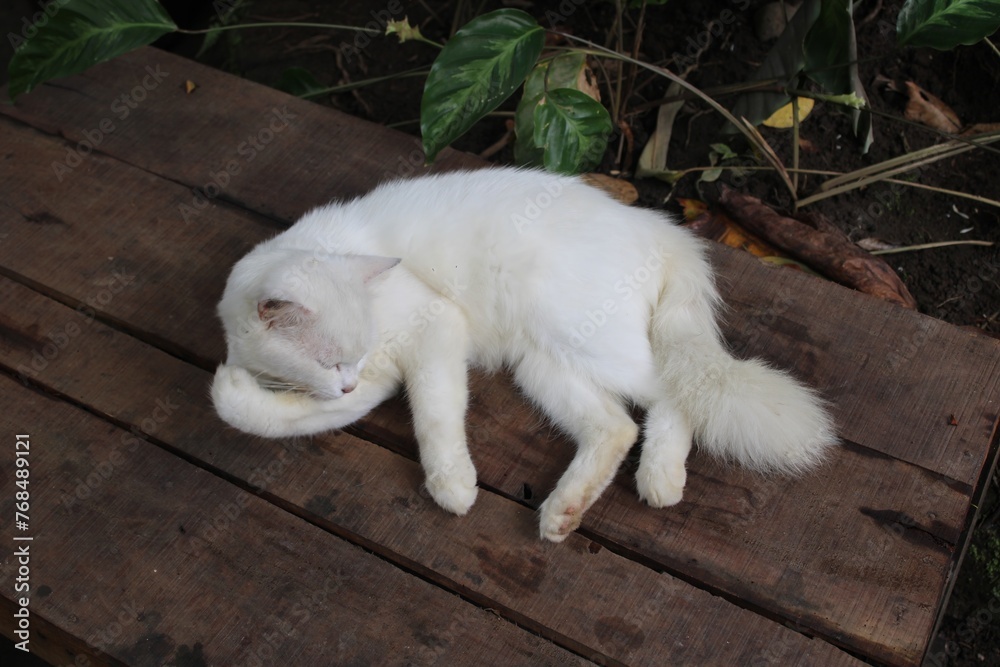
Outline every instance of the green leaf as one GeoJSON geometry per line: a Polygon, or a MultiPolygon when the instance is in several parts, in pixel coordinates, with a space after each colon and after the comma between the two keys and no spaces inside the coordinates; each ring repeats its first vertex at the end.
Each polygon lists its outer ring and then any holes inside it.
{"type": "Polygon", "coordinates": [[[535,109],[544,97],[546,89],[573,88],[579,90],[581,85],[587,83],[587,54],[572,52],[538,63],[532,70],[525,82],[522,96],[515,113],[515,131],[514,158],[516,163],[522,165],[541,166],[544,161],[544,151],[534,143],[534,115],[535,109]]]}
{"type": "Polygon", "coordinates": [[[544,150],[544,166],[551,172],[574,174],[589,170],[599,163],[606,149],[608,138],[613,128],[610,115],[603,105],[579,90],[564,88],[548,91],[534,110],[534,143],[544,150]]]}
{"type": "Polygon", "coordinates": [[[92,66],[151,43],[163,35],[178,29],[159,3],[154,0],[67,0],[54,14],[40,22],[34,35],[16,51],[9,64],[9,93],[12,99],[31,90],[44,81],[80,73],[92,66]]]}
{"type": "Polygon", "coordinates": [[[1000,0],[907,0],[897,17],[897,40],[900,46],[926,46],[941,50],[950,50],[959,45],[972,45],[1000,29],[1000,0]]]}
{"type": "MultiPolygon", "coordinates": [[[[780,86],[794,86],[795,81],[805,65],[804,43],[807,35],[819,16],[821,8],[821,0],[804,0],[799,9],[788,23],[784,31],[767,55],[759,68],[749,81],[763,81],[776,79],[780,86]]],[[[790,101],[790,97],[783,93],[757,91],[740,95],[732,114],[738,118],[744,117],[754,125],[758,125],[790,101]]],[[[728,126],[727,131],[735,132],[736,128],[728,126]]]]}
{"type": "Polygon", "coordinates": [[[463,134],[482,117],[500,105],[525,79],[538,58],[544,45],[544,30],[531,16],[520,10],[502,9],[477,17],[461,28],[447,43],[433,64],[425,85],[421,106],[421,130],[426,158],[431,162],[441,149],[463,134]]]}
{"type": "Polygon", "coordinates": [[[307,69],[300,67],[292,67],[283,71],[277,85],[278,89],[299,97],[306,98],[318,95],[328,90],[328,87],[319,82],[313,74],[307,69]]]}
{"type": "Polygon", "coordinates": [[[857,50],[855,30],[853,20],[853,0],[822,0],[820,13],[803,44],[805,73],[832,95],[851,96],[860,103],[851,113],[854,133],[862,142],[862,152],[866,154],[873,140],[873,130],[870,110],[860,108],[866,106],[867,96],[860,78],[857,63],[857,50]]]}
{"type": "Polygon", "coordinates": [[[709,145],[712,152],[718,155],[721,160],[737,159],[738,155],[727,145],[722,143],[714,143],[709,145]]]}

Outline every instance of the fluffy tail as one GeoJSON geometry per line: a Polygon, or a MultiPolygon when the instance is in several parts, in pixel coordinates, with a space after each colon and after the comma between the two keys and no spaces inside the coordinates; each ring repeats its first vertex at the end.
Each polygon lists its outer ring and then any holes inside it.
{"type": "Polygon", "coordinates": [[[664,285],[652,322],[652,347],[669,395],[689,417],[699,446],[724,459],[735,461],[755,470],[793,473],[803,471],[819,463],[826,449],[837,442],[832,421],[819,395],[784,372],[770,367],[760,359],[740,360],[732,357],[723,343],[716,321],[719,299],[708,263],[701,251],[673,257],[679,266],[673,265],[668,283],[664,285]]]}

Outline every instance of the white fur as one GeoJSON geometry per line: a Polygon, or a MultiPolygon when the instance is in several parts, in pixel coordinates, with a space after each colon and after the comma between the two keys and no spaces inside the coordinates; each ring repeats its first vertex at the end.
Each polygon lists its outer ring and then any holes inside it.
{"type": "Polygon", "coordinates": [[[555,542],[564,539],[608,485],[639,432],[625,408],[630,401],[648,410],[637,484],[640,496],[654,507],[668,506],[681,501],[692,435],[709,451],[761,471],[800,472],[818,463],[837,437],[816,393],[757,360],[737,361],[727,351],[714,321],[719,299],[701,241],[657,212],[624,206],[576,179],[527,170],[490,169],[387,183],[363,198],[314,209],[283,234],[261,244],[235,266],[218,309],[226,329],[229,357],[216,374],[212,395],[222,419],[244,431],[274,438],[345,427],[406,384],[429,493],[443,508],[460,515],[468,511],[476,497],[476,473],[465,441],[466,366],[511,367],[520,388],[578,443],[578,453],[540,510],[540,535],[555,542]],[[281,381],[294,390],[282,393],[281,381]]]}

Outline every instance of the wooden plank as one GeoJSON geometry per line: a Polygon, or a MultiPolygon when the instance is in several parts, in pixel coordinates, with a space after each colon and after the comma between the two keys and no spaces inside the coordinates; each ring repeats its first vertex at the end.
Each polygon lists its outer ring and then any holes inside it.
{"type": "MultiPolygon", "coordinates": [[[[765,618],[603,548],[579,534],[560,546],[538,541],[531,509],[483,491],[473,514],[462,519],[445,514],[421,493],[419,464],[345,433],[327,435],[305,443],[264,441],[239,434],[219,423],[200,389],[209,383],[209,374],[96,321],[86,326],[63,353],[33,380],[131,429],[143,429],[149,436],[243,484],[262,486],[265,497],[310,520],[481,604],[554,641],[603,664],[751,664],[757,659],[779,659],[784,664],[860,664],[824,641],[812,640],[765,618]],[[149,419],[164,403],[172,408],[169,417],[149,419]]],[[[0,365],[16,369],[42,342],[31,337],[81,319],[77,313],[11,281],[0,278],[0,299],[20,306],[16,313],[4,313],[0,332],[0,365]]]]}
{"type": "MultiPolygon", "coordinates": [[[[15,105],[3,104],[0,112],[70,141],[68,146],[43,164],[47,172],[60,184],[88,166],[91,151],[112,155],[129,164],[189,185],[191,189],[174,204],[180,219],[211,223],[211,215],[194,189],[208,194],[208,200],[235,201],[266,215],[287,220],[297,218],[307,208],[334,198],[352,197],[366,192],[378,181],[427,172],[419,139],[344,115],[154,48],[145,48],[92,68],[82,75],[61,79],[19,97],[15,105]],[[139,100],[125,109],[120,99],[125,95],[139,100]],[[193,80],[199,87],[188,95],[184,81],[193,80]]],[[[477,158],[446,148],[436,160],[436,170],[483,164],[477,158]]]]}
{"type": "Polygon", "coordinates": [[[721,276],[722,294],[731,311],[741,315],[730,318],[723,330],[738,354],[764,357],[817,383],[831,402],[845,438],[918,465],[971,486],[976,484],[983,470],[984,455],[1000,415],[1000,343],[994,338],[907,310],[838,285],[827,283],[817,290],[817,279],[794,271],[773,271],[761,262],[747,262],[735,252],[718,252],[712,257],[721,276]]]}
{"type": "MultiPolygon", "coordinates": [[[[777,614],[787,615],[823,636],[887,663],[917,664],[930,637],[969,505],[968,488],[913,466],[857,447],[844,447],[816,474],[799,479],[765,478],[725,466],[697,453],[691,460],[684,502],[668,510],[654,510],[639,504],[634,488],[633,466],[628,466],[584,518],[582,529],[662,567],[777,614]]],[[[526,438],[524,423],[529,418],[510,386],[479,376],[474,384],[476,406],[467,419],[480,481],[511,497],[520,497],[530,488],[534,505],[543,500],[571,459],[574,449],[570,442],[541,428],[540,436],[526,438]],[[514,443],[514,452],[504,450],[502,443],[514,443]]],[[[415,454],[415,444],[403,418],[406,409],[398,403],[374,414],[359,427],[360,433],[395,450],[415,454]]]]}
{"type": "MultiPolygon", "coordinates": [[[[31,647],[41,643],[44,654],[74,661],[76,652],[116,664],[271,664],[276,654],[293,664],[481,664],[494,661],[524,665],[586,664],[583,660],[380,559],[74,406],[28,389],[0,375],[0,390],[6,398],[0,429],[10,444],[15,433],[30,433],[30,547],[31,614],[87,643],[83,646],[56,646],[40,633],[33,633],[31,647]]],[[[0,510],[13,517],[14,475],[3,476],[0,510]]],[[[3,614],[3,633],[12,635],[12,615],[3,614]]],[[[12,605],[12,591],[4,590],[4,608],[12,605]]]]}
{"type": "MultiPolygon", "coordinates": [[[[982,471],[985,434],[992,433],[1000,414],[1000,344],[918,314],[894,309],[842,288],[788,271],[774,272],[746,255],[716,246],[711,255],[722,273],[722,287],[733,308],[729,311],[727,332],[745,355],[763,355],[791,369],[832,398],[843,438],[973,486],[982,471]]],[[[149,93],[149,102],[138,106],[104,138],[98,150],[191,187],[202,187],[230,160],[240,158],[240,171],[228,181],[220,197],[288,222],[313,206],[368,190],[382,179],[421,172],[418,140],[239,79],[154,49],[144,49],[19,98],[17,105],[0,108],[0,112],[52,133],[80,142],[109,115],[105,106],[92,100],[113,101],[146,76],[146,67],[160,67],[176,78],[149,93]],[[260,129],[274,107],[287,108],[297,119],[248,162],[239,154],[238,147],[260,129]],[[185,94],[178,82],[188,77],[203,85],[193,96],[185,94]],[[199,146],[199,160],[177,159],[190,146],[199,146]]],[[[483,166],[482,161],[450,151],[440,161],[441,168],[483,166]]],[[[51,164],[64,161],[68,147],[64,146],[41,161],[51,174],[51,164]]],[[[206,222],[218,213],[211,208],[191,220],[206,222]]],[[[179,196],[174,208],[191,201],[189,193],[179,196]]]]}
{"type": "MultiPolygon", "coordinates": [[[[719,591],[749,599],[771,613],[806,619],[815,631],[867,652],[886,651],[892,660],[915,661],[922,652],[950,565],[951,547],[964,524],[970,488],[927,474],[934,484],[913,483],[926,475],[898,461],[870,455],[877,465],[863,466],[864,447],[841,454],[820,474],[788,486],[783,480],[746,479],[743,473],[697,458],[693,462],[688,502],[673,510],[659,512],[640,507],[631,492],[608,496],[589,519],[585,529],[630,549],[652,549],[662,565],[719,591]],[[747,558],[747,529],[757,546],[749,552],[772,558],[765,546],[785,544],[789,526],[823,526],[825,531],[795,546],[776,563],[747,558]],[[766,512],[745,517],[757,500],[747,503],[747,489],[779,506],[778,522],[766,512]],[[911,522],[943,542],[894,539],[911,522]],[[647,544],[650,535],[662,540],[666,522],[679,523],[677,552],[669,543],[647,544]],[[857,534],[885,548],[872,554],[840,543],[857,534]],[[627,528],[600,519],[608,507],[634,520],[627,528]],[[842,490],[865,482],[870,490],[859,498],[843,498],[842,490]],[[850,577],[858,577],[850,597],[836,594],[850,577]],[[885,483],[899,488],[885,496],[873,491],[885,483]],[[727,489],[719,501],[707,489],[727,489]],[[782,578],[784,568],[802,575],[782,578]],[[725,508],[724,520],[710,509],[725,508]],[[869,564],[870,555],[882,556],[869,564]]],[[[252,243],[270,232],[270,227],[223,205],[215,208],[212,227],[199,228],[197,240],[189,226],[163,224],[180,188],[106,158],[95,158],[92,171],[82,172],[63,186],[61,199],[73,204],[47,203],[48,215],[64,224],[33,226],[23,214],[0,211],[0,216],[9,215],[11,234],[0,250],[4,266],[70,303],[93,302],[97,309],[177,354],[196,359],[207,367],[222,354],[221,337],[211,312],[229,265],[252,243]],[[117,257],[130,263],[132,280],[104,305],[94,301],[108,275],[96,267],[92,257],[117,257]],[[129,205],[95,216],[88,192],[103,187],[99,200],[128,201],[129,205]],[[49,255],[32,257],[31,248],[49,247],[49,255]],[[204,247],[218,249],[217,257],[208,257],[204,247]]],[[[514,496],[526,482],[542,497],[566,460],[568,444],[539,449],[524,425],[538,423],[506,381],[480,381],[469,421],[482,483],[514,496]],[[519,443],[511,449],[488,446],[497,441],[519,443]]],[[[397,406],[375,413],[366,423],[393,436],[390,443],[409,454],[407,420],[397,406]]],[[[11,145],[18,154],[47,156],[61,149],[57,141],[11,126],[11,145]]],[[[35,187],[24,169],[10,171],[13,203],[35,187]]]]}

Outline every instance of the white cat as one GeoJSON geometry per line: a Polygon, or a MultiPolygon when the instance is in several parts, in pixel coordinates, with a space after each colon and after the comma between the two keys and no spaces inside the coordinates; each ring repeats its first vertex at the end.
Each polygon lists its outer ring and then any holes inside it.
{"type": "Polygon", "coordinates": [[[487,169],[386,183],[362,198],[313,210],[285,232],[261,244],[235,265],[218,309],[227,335],[228,361],[217,369],[211,395],[222,419],[241,430],[270,438],[309,434],[348,426],[405,385],[428,491],[442,508],[463,516],[476,498],[476,472],[466,443],[467,367],[511,368],[520,388],[579,445],[574,459],[540,510],[540,536],[561,542],[609,484],[639,433],[625,406],[632,402],[647,410],[637,482],[639,496],[655,508],[680,502],[693,435],[710,452],[761,471],[800,472],[818,463],[836,439],[830,419],[816,393],[757,360],[736,360],[727,352],[714,319],[719,299],[701,240],[657,212],[624,206],[577,179],[528,170],[487,169]]]}

